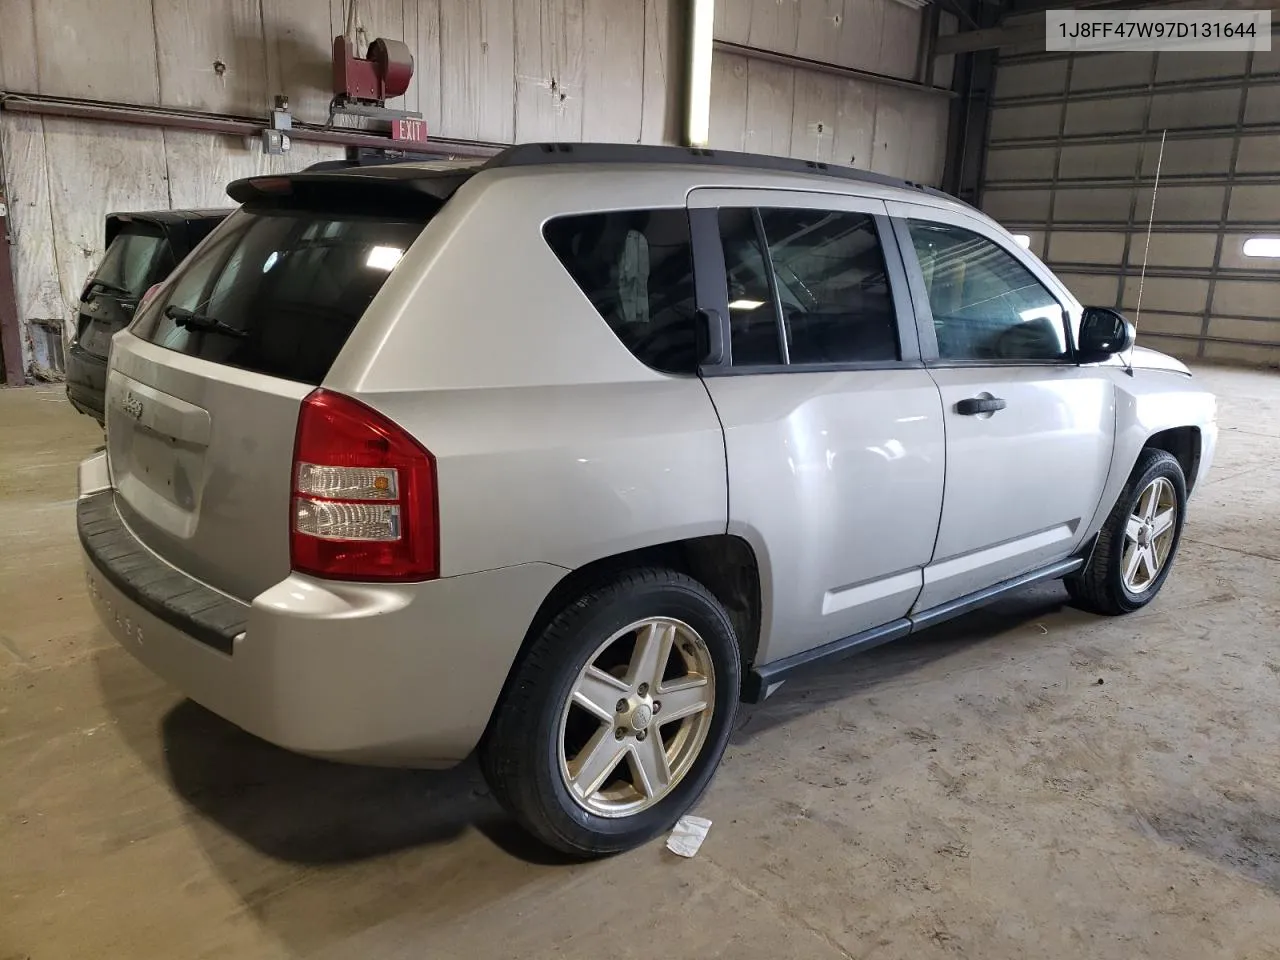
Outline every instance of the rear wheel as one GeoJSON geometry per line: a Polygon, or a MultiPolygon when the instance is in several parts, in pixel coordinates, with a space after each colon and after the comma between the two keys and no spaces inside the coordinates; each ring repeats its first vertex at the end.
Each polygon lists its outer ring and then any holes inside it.
{"type": "Polygon", "coordinates": [[[1144,450],[1102,529],[1087,567],[1065,580],[1068,591],[1077,606],[1095,613],[1115,615],[1135,611],[1153,600],[1169,574],[1176,554],[1185,517],[1186,497],[1185,479],[1180,464],[1172,454],[1155,448],[1144,450]]]}
{"type": "Polygon", "coordinates": [[[481,764],[495,795],[522,825],[548,845],[575,856],[597,856],[629,849],[668,829],[696,800],[710,780],[727,744],[738,699],[740,668],[737,644],[727,613],[705,587],[685,575],[664,568],[633,571],[569,604],[542,632],[519,665],[481,749],[481,764]]]}

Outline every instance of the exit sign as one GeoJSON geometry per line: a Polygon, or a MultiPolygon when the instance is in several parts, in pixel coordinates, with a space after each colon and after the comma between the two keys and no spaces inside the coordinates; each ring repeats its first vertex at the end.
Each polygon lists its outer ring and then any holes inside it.
{"type": "Polygon", "coordinates": [[[428,138],[427,133],[427,127],[425,121],[420,119],[396,119],[392,121],[391,138],[398,141],[426,142],[428,138]]]}

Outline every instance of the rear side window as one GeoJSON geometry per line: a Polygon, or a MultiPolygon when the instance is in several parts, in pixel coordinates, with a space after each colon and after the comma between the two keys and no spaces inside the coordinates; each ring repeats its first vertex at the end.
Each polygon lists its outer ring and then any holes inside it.
{"type": "Polygon", "coordinates": [[[140,297],[150,285],[158,269],[166,273],[173,266],[171,253],[166,240],[159,228],[151,225],[131,224],[115,236],[94,274],[94,278],[114,287],[127,291],[135,297],[140,297]]]}
{"type": "Polygon", "coordinates": [[[207,244],[185,261],[167,290],[151,304],[132,329],[137,336],[177,352],[276,377],[313,384],[321,382],[365,310],[407,248],[423,229],[424,222],[283,208],[259,209],[245,208],[231,216],[207,244]]]}
{"type": "Polygon", "coordinates": [[[885,264],[874,220],[870,215],[802,209],[761,209],[761,218],[775,272],[788,340],[791,364],[887,361],[899,359],[896,322],[885,264]]]}
{"type": "Polygon", "coordinates": [[[737,366],[860,363],[897,360],[900,356],[895,310],[875,219],[867,214],[786,208],[723,208],[718,213],[726,265],[733,364],[737,366]]]}
{"type": "Polygon", "coordinates": [[[726,266],[732,359],[734,364],[740,366],[778,364],[783,362],[781,347],[782,342],[773,288],[773,281],[755,211],[749,208],[720,209],[718,216],[726,266]]]}
{"type": "Polygon", "coordinates": [[[661,209],[566,216],[549,221],[544,228],[545,239],[569,274],[623,344],[642,362],[655,370],[679,374],[694,373],[697,362],[694,279],[689,224],[686,211],[661,209]]]}

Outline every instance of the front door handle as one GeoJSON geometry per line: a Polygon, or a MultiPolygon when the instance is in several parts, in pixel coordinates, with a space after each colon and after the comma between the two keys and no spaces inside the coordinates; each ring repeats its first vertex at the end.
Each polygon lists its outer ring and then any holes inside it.
{"type": "Polygon", "coordinates": [[[975,397],[958,401],[955,406],[956,412],[961,415],[968,415],[989,414],[1003,409],[1008,405],[1004,399],[993,397],[975,397]]]}

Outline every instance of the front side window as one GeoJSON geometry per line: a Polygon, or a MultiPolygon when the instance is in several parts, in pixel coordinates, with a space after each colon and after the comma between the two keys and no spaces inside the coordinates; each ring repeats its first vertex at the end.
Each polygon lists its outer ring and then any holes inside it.
{"type": "Polygon", "coordinates": [[[1023,264],[994,242],[964,228],[938,223],[909,220],[909,230],[928,293],[940,359],[970,361],[1058,361],[1070,358],[1064,313],[1060,304],[1023,264]]]}
{"type": "Polygon", "coordinates": [[[544,238],[570,275],[614,333],[637,359],[654,369],[668,373],[693,374],[697,367],[696,304],[688,213],[683,209],[658,209],[566,216],[549,221],[544,228],[544,238]]]}
{"type": "Polygon", "coordinates": [[[733,364],[737,366],[859,363],[896,360],[900,357],[895,316],[884,259],[874,218],[865,214],[789,208],[722,208],[718,215],[726,264],[733,364]]]}

